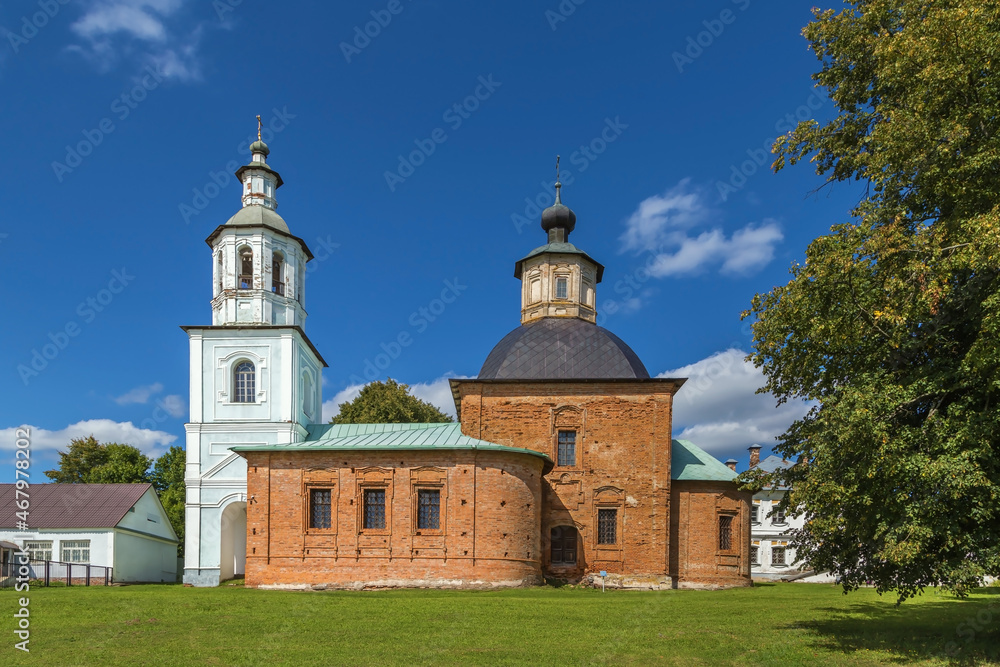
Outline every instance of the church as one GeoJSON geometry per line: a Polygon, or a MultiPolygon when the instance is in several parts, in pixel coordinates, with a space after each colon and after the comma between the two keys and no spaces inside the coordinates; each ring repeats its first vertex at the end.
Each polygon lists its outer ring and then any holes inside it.
{"type": "Polygon", "coordinates": [[[209,235],[213,272],[212,325],[183,327],[190,344],[190,422],[186,424],[186,537],[184,583],[208,587],[241,575],[252,588],[502,587],[542,584],[546,578],[604,583],[625,588],[708,588],[750,585],[750,494],[737,489],[734,471],[689,441],[672,439],[672,404],[685,379],[651,377],[637,354],[620,338],[596,324],[596,291],[605,267],[570,241],[577,215],[561,202],[560,183],[556,182],[556,202],[540,216],[546,242],[515,262],[514,275],[521,283],[520,325],[502,338],[487,355],[477,378],[450,380],[459,421],[445,424],[321,424],[321,373],[327,364],[306,333],[305,268],[313,254],[276,211],[281,177],[268,163],[269,147],[259,139],[251,145],[251,161],[235,172],[242,185],[242,208],[209,235]]]}

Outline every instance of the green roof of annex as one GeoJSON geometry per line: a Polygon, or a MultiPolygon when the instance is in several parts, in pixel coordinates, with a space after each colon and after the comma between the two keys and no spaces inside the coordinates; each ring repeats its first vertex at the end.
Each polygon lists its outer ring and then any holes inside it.
{"type": "MultiPolygon", "coordinates": [[[[311,424],[305,441],[295,443],[241,445],[230,448],[236,452],[265,451],[376,451],[383,450],[436,451],[469,450],[506,452],[533,456],[543,459],[550,470],[554,462],[546,454],[525,448],[506,446],[461,434],[461,423],[410,423],[405,424],[311,424]]],[[[717,459],[687,440],[673,440],[672,455],[672,480],[732,481],[737,475],[717,459]]]]}

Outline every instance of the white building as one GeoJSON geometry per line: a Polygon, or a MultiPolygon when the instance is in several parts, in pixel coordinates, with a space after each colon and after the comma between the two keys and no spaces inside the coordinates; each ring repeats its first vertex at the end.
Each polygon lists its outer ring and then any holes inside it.
{"type": "Polygon", "coordinates": [[[0,484],[0,541],[13,543],[28,553],[31,559],[95,565],[113,568],[113,582],[175,582],[177,578],[177,548],[179,541],[153,487],[149,484],[40,484],[30,486],[29,529],[18,529],[16,484],[0,484]]]}
{"type": "MultiPolygon", "coordinates": [[[[833,581],[832,577],[826,573],[809,574],[803,563],[797,560],[795,550],[790,545],[790,532],[804,526],[804,517],[800,515],[787,515],[778,509],[779,504],[787,491],[786,487],[769,486],[753,496],[751,511],[751,577],[766,579],[784,579],[793,578],[815,582],[833,581]]],[[[750,448],[750,468],[770,473],[790,467],[793,463],[772,454],[762,461],[759,457],[761,446],[755,445],[750,448]]]]}
{"type": "Polygon", "coordinates": [[[314,257],[303,240],[291,234],[286,223],[277,213],[276,189],[282,185],[281,176],[266,163],[269,149],[260,139],[251,145],[251,162],[235,172],[242,183],[242,208],[205,240],[212,249],[213,273],[212,326],[183,326],[190,339],[190,422],[186,424],[186,490],[184,583],[209,587],[244,573],[246,550],[246,460],[230,450],[235,445],[269,445],[304,441],[308,425],[321,420],[321,370],[327,365],[305,334],[305,264],[314,257]]]}

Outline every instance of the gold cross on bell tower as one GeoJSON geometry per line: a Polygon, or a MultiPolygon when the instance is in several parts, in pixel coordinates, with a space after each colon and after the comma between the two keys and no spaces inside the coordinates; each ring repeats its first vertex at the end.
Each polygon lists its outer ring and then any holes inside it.
{"type": "Polygon", "coordinates": [[[256,118],[258,122],[258,141],[261,141],[261,133],[262,125],[261,116],[257,114],[256,118]]]}

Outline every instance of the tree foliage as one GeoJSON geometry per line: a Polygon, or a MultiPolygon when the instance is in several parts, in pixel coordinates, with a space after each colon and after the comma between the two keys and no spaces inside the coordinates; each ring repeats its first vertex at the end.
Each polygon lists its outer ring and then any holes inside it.
{"type": "Polygon", "coordinates": [[[445,414],[433,405],[410,394],[408,385],[398,383],[390,377],[385,382],[375,381],[365,386],[354,400],[339,405],[340,413],[330,421],[335,424],[366,423],[440,423],[454,421],[451,417],[445,414]]]}
{"type": "Polygon", "coordinates": [[[1000,278],[1000,71],[1000,7],[975,0],[860,0],[839,12],[818,10],[803,33],[823,65],[814,78],[837,104],[837,117],[824,124],[807,120],[775,144],[775,170],[808,158],[827,182],[858,180],[866,186],[865,195],[846,221],[809,245],[804,263],[792,266],[790,282],[755,297],[745,316],[754,316],[754,362],[764,370],[767,390],[783,401],[807,398],[816,406],[781,437],[778,452],[801,463],[772,480],[792,484],[788,507],[805,513],[808,521],[793,543],[813,567],[834,571],[848,591],[871,580],[879,591],[895,590],[901,601],[932,584],[963,592],[985,574],[1000,575],[1000,278]]]}
{"type": "Polygon", "coordinates": [[[158,493],[162,505],[180,541],[178,555],[183,557],[185,506],[185,484],[184,480],[186,459],[186,453],[184,449],[178,446],[173,446],[155,461],[150,478],[151,482],[158,493]]]}
{"type": "Polygon", "coordinates": [[[99,443],[92,435],[85,438],[78,438],[71,440],[67,451],[59,453],[60,461],[57,469],[44,472],[53,482],[64,483],[141,483],[149,481],[148,470],[152,461],[132,445],[115,443],[99,443]]]}

